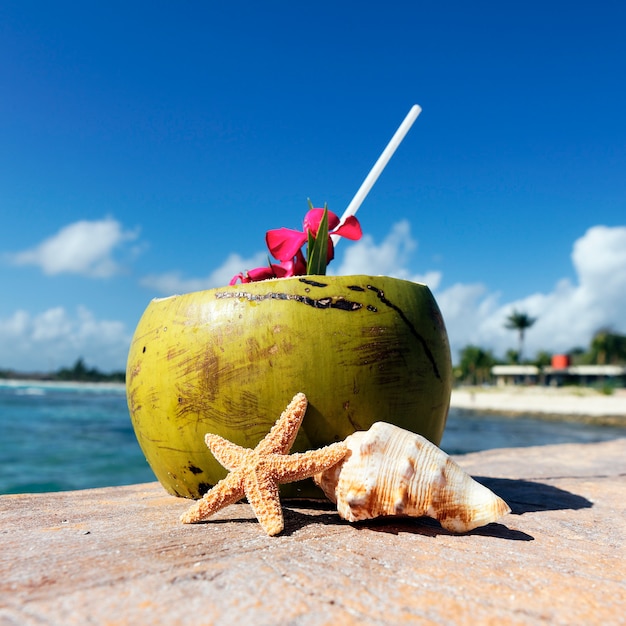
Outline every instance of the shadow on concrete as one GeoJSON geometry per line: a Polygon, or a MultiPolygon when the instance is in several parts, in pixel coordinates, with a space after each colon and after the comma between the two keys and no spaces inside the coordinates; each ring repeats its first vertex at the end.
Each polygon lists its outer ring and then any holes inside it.
{"type": "Polygon", "coordinates": [[[479,535],[515,541],[533,541],[534,537],[526,533],[510,529],[501,523],[492,523],[465,533],[454,533],[443,528],[438,521],[425,517],[383,517],[360,522],[352,524],[356,529],[367,529],[377,532],[382,532],[397,535],[401,533],[410,533],[434,538],[441,535],[452,536],[479,535]]]}
{"type": "MultiPolygon", "coordinates": [[[[285,527],[280,536],[289,537],[311,524],[321,524],[327,527],[340,526],[349,526],[359,531],[368,529],[372,531],[398,535],[402,533],[408,533],[431,537],[436,537],[440,535],[457,536],[462,536],[442,528],[436,520],[424,517],[384,517],[353,523],[342,520],[336,512],[314,514],[283,508],[285,527]]],[[[535,538],[527,533],[507,528],[504,524],[492,523],[482,527],[475,529],[463,535],[478,535],[517,541],[531,541],[535,538]]],[[[258,520],[254,516],[247,518],[208,519],[197,523],[210,525],[231,524],[253,524],[258,526],[258,520]]],[[[259,532],[263,532],[259,525],[259,532]]]]}
{"type": "MultiPolygon", "coordinates": [[[[554,510],[574,510],[593,507],[593,503],[585,498],[559,488],[542,483],[524,480],[473,476],[476,480],[504,499],[510,507],[512,514],[519,515],[530,512],[554,510]]],[[[326,500],[300,499],[284,499],[283,504],[285,527],[282,536],[289,536],[311,524],[322,524],[326,526],[333,526],[349,524],[340,518],[333,504],[326,500]]],[[[383,517],[350,524],[355,529],[369,529],[373,531],[395,534],[410,533],[433,537],[440,535],[456,535],[445,529],[435,520],[425,517],[383,517]]],[[[531,541],[535,538],[527,533],[510,529],[501,523],[492,523],[466,533],[515,541],[531,541]]],[[[203,523],[258,523],[253,515],[249,518],[210,519],[203,523]]]]}
{"type": "MultiPolygon", "coordinates": [[[[329,501],[297,499],[287,499],[282,500],[283,517],[285,526],[281,536],[289,536],[311,524],[322,524],[326,526],[334,526],[347,524],[338,514],[334,505],[329,501]]],[[[240,507],[249,513],[249,517],[242,509],[243,516],[218,518],[213,517],[194,523],[199,525],[250,524],[258,526],[259,532],[264,533],[251,508],[247,506],[246,499],[229,506],[240,507]]]]}
{"type": "MultiPolygon", "coordinates": [[[[425,517],[383,517],[354,523],[350,523],[341,519],[332,504],[328,502],[319,502],[303,501],[299,503],[306,512],[295,511],[291,509],[284,508],[285,529],[281,535],[290,536],[310,524],[321,524],[328,526],[348,525],[357,530],[369,530],[397,535],[404,533],[418,534],[424,536],[435,537],[439,535],[457,536],[457,534],[442,528],[438,521],[425,517]],[[320,514],[310,514],[318,510],[320,514]]],[[[504,524],[492,523],[463,534],[478,535],[517,541],[533,541],[534,537],[523,532],[509,529],[504,524]]],[[[289,501],[289,506],[295,506],[294,501],[289,501]]]]}
{"type": "Polygon", "coordinates": [[[585,498],[562,489],[542,483],[524,480],[474,476],[473,478],[491,490],[507,502],[511,509],[513,514],[519,515],[530,512],[554,510],[575,510],[593,507],[593,503],[585,498]]]}

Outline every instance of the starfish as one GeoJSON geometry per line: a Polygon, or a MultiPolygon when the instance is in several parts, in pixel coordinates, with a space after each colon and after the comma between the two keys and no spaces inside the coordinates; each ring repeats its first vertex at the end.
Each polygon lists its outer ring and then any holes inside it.
{"type": "Polygon", "coordinates": [[[323,448],[302,453],[289,454],[307,408],[307,399],[303,393],[298,393],[263,440],[253,449],[243,448],[215,434],[207,434],[204,439],[215,457],[230,473],[185,512],[181,517],[182,523],[193,523],[205,520],[219,510],[246,497],[263,529],[271,536],[279,534],[285,527],[280,503],[278,485],[308,478],[338,463],[348,452],[346,444],[341,441],[323,448]]]}

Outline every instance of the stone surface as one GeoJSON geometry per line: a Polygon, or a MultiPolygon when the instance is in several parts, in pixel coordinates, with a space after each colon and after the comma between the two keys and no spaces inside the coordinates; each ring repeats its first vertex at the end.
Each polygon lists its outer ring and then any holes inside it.
{"type": "Polygon", "coordinates": [[[495,450],[455,457],[458,463],[508,501],[514,512],[496,523],[461,536],[447,533],[434,521],[422,519],[389,519],[351,525],[342,521],[328,504],[285,501],[285,532],[276,538],[265,535],[245,502],[227,507],[206,523],[186,526],[177,521],[190,502],[169,496],[157,483],[73,492],[0,496],[0,625],[51,624],[303,624],[626,624],[626,568],[625,535],[626,439],[604,443],[495,450]]]}

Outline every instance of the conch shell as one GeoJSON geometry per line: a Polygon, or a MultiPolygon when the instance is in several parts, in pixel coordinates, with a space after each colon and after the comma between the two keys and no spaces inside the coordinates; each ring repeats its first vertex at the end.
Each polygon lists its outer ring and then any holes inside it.
{"type": "Polygon", "coordinates": [[[323,490],[328,498],[337,504],[339,515],[344,519],[351,522],[383,516],[403,515],[417,517],[426,516],[438,519],[444,529],[455,532],[465,532],[495,521],[511,511],[503,500],[463,471],[447,454],[422,436],[383,422],[377,422],[367,431],[356,432],[345,440],[350,451],[341,462],[314,477],[315,481],[323,490]]]}

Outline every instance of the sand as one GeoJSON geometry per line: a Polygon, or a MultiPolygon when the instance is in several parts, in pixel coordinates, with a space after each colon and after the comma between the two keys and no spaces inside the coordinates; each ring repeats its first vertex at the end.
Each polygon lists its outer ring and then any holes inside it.
{"type": "Polygon", "coordinates": [[[508,413],[530,413],[599,418],[611,418],[609,422],[626,425],[626,389],[617,389],[610,395],[603,394],[593,389],[581,387],[554,388],[539,386],[508,386],[504,387],[462,387],[452,390],[451,406],[455,408],[508,413]]]}

